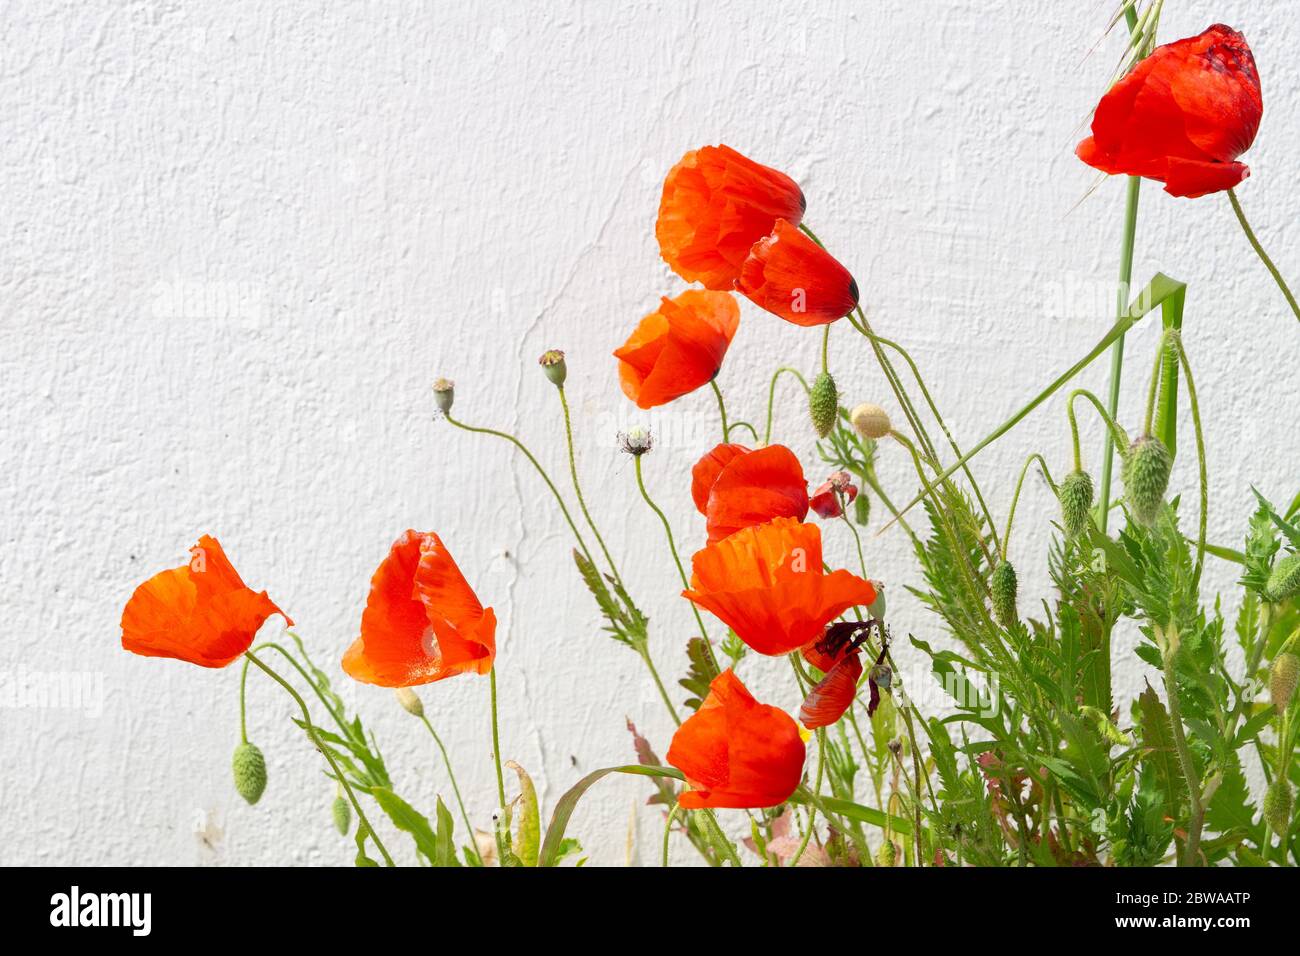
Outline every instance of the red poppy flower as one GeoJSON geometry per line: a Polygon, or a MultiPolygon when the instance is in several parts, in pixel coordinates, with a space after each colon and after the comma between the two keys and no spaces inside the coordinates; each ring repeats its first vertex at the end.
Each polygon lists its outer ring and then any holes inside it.
{"type": "Polygon", "coordinates": [[[751,449],[743,445],[735,443],[724,443],[716,446],[699,459],[692,469],[692,497],[695,505],[700,514],[707,515],[707,506],[710,491],[723,469],[736,457],[750,453],[751,449]]]}
{"type": "Polygon", "coordinates": [[[746,528],[704,548],[693,556],[692,588],[682,594],[729,625],[746,644],[763,655],[780,655],[803,647],[821,632],[826,623],[854,605],[869,605],[876,597],[871,583],[844,570],[823,573],[821,534],[818,526],[783,517],[756,526],[746,528]]]}
{"type": "Polygon", "coordinates": [[[189,564],[161,572],[137,587],[126,605],[121,618],[123,648],[143,656],[174,658],[207,667],[224,667],[246,652],[266,618],[279,613],[290,626],[292,622],[269,598],[266,592],[255,592],[244,584],[215,538],[205,535],[192,550],[189,564]]]}
{"type": "Polygon", "coordinates": [[[851,503],[855,500],[859,489],[852,483],[849,472],[839,471],[834,473],[815,490],[810,500],[810,506],[820,517],[828,519],[838,518],[842,514],[843,506],[851,503]]]}
{"type": "Polygon", "coordinates": [[[723,144],[688,152],[670,172],[665,180],[656,228],[662,256],[673,270],[689,282],[699,281],[708,289],[730,291],[753,244],[770,232],[778,218],[799,224],[806,204],[798,185],[784,173],[756,163],[723,144]]]}
{"type": "Polygon", "coordinates": [[[858,303],[859,293],[856,282],[846,269],[819,245],[789,221],[778,220],[771,234],[755,243],[744,263],[735,288],[760,307],[796,325],[812,326],[830,323],[850,313],[858,303]]]}
{"type": "Polygon", "coordinates": [[[703,512],[706,516],[709,542],[714,543],[744,528],[764,523],[776,517],[791,517],[801,520],[806,517],[809,505],[804,474],[796,456],[785,446],[773,445],[754,451],[735,445],[720,445],[704,456],[693,470],[692,493],[698,504],[697,489],[702,486],[717,463],[725,460],[709,487],[703,512]]]}
{"type": "Polygon", "coordinates": [[[858,649],[854,648],[841,658],[809,692],[801,707],[799,720],[809,730],[834,724],[851,706],[855,700],[857,685],[863,671],[863,667],[858,649]]]}
{"type": "Polygon", "coordinates": [[[781,709],[757,702],[730,668],[711,681],[710,692],[697,712],[676,730],[666,757],[668,763],[682,771],[692,789],[681,792],[678,803],[685,809],[718,808],[762,808],[780,805],[790,797],[801,781],[806,751],[795,721],[781,709]]]}
{"type": "Polygon", "coordinates": [[[355,680],[387,687],[403,687],[428,683],[466,672],[485,674],[492,668],[495,657],[495,616],[492,608],[483,608],[438,535],[408,530],[397,540],[371,579],[371,589],[361,621],[361,635],[344,654],[342,667],[355,680]]]}
{"type": "Polygon", "coordinates": [[[739,324],[739,307],[731,294],[699,290],[687,290],[674,299],[663,298],[659,309],[643,319],[622,347],[613,353],[619,361],[620,380],[623,392],[643,410],[663,405],[708,383],[717,373],[739,324]]]}
{"type": "Polygon", "coordinates": [[[1158,47],[1112,87],[1098,104],[1092,124],[1092,135],[1080,143],[1075,153],[1086,163],[1107,173],[1134,175],[1165,182],[1165,190],[1173,196],[1196,197],[1234,187],[1250,174],[1248,168],[1235,160],[1250,147],[1258,130],[1263,110],[1259,78],[1252,53],[1241,33],[1218,23],[1200,34],[1158,47]]]}

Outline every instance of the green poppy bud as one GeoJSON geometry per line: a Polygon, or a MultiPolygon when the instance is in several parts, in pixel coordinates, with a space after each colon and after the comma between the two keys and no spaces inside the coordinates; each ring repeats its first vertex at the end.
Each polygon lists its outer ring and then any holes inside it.
{"type": "Polygon", "coordinates": [[[1290,704],[1300,680],[1300,657],[1290,652],[1285,652],[1278,655],[1274,660],[1270,670],[1269,685],[1271,702],[1279,713],[1284,712],[1290,704]]]}
{"type": "Polygon", "coordinates": [[[334,825],[340,834],[346,836],[350,830],[351,816],[351,807],[349,803],[342,795],[337,795],[332,806],[332,814],[334,825]]]}
{"type": "Polygon", "coordinates": [[[399,687],[394,690],[394,694],[399,704],[409,713],[418,718],[423,716],[424,710],[420,697],[409,687],[399,687]]]}
{"type": "Polygon", "coordinates": [[[565,353],[557,349],[552,349],[543,353],[539,360],[541,367],[548,380],[558,387],[563,387],[567,376],[567,368],[565,362],[565,353]]]}
{"type": "Polygon", "coordinates": [[[838,410],[838,393],[833,377],[827,372],[822,372],[817,377],[809,393],[809,406],[811,420],[819,438],[825,438],[835,426],[838,410]]]}
{"type": "Polygon", "coordinates": [[[876,860],[877,866],[889,868],[897,865],[898,851],[897,843],[890,839],[886,839],[880,846],[877,852],[876,860]]]}
{"type": "Polygon", "coordinates": [[[1152,525],[1161,511],[1172,468],[1172,459],[1168,449],[1160,439],[1150,435],[1143,435],[1133,442],[1123,463],[1123,477],[1130,512],[1138,523],[1147,526],[1152,525]]]}
{"type": "Polygon", "coordinates": [[[259,748],[249,742],[243,742],[235,750],[232,761],[233,774],[236,790],[249,804],[256,804],[264,792],[267,781],[267,773],[265,759],[259,748]]]}
{"type": "Polygon", "coordinates": [[[1279,775],[1267,789],[1263,802],[1263,816],[1273,831],[1285,838],[1289,830],[1290,820],[1293,807],[1293,795],[1288,779],[1279,775]]]}
{"type": "Polygon", "coordinates": [[[854,519],[857,524],[864,527],[869,524],[871,508],[870,497],[863,489],[854,500],[854,519]]]}
{"type": "Polygon", "coordinates": [[[1063,525],[1067,538],[1077,538],[1087,527],[1090,513],[1094,498],[1094,485],[1091,477],[1087,472],[1076,470],[1067,475],[1059,487],[1059,499],[1061,504],[1063,525]]]}
{"type": "Polygon", "coordinates": [[[1265,596],[1270,602],[1279,603],[1289,598],[1300,591],[1300,553],[1287,555],[1276,563],[1265,585],[1265,596]]]}
{"type": "Polygon", "coordinates": [[[1003,560],[995,567],[990,580],[990,587],[993,611],[996,619],[1003,627],[1010,627],[1019,620],[1016,610],[1017,584],[1017,577],[1013,566],[1007,561],[1003,560]]]}

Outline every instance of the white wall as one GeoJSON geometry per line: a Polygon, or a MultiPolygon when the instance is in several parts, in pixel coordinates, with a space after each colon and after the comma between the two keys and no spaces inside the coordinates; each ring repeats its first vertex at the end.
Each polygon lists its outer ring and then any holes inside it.
{"type": "MultiPolygon", "coordinates": [[[[717,428],[707,390],[647,417],[621,398],[611,351],[661,295],[683,287],[658,258],[652,227],[662,176],[686,149],[722,140],[797,177],[809,197],[808,221],[855,274],[879,330],[911,346],[960,440],[974,441],[1095,341],[1109,324],[1123,183],[1101,181],[1071,155],[1121,48],[1104,30],[1111,2],[715,3],[387,4],[8,4],[0,18],[3,187],[0,194],[2,613],[7,628],[0,663],[10,682],[34,672],[87,672],[103,682],[102,713],[28,706],[2,712],[3,863],[349,863],[351,851],[329,826],[331,792],[276,687],[253,682],[249,731],[269,756],[271,786],[255,809],[234,794],[227,767],[237,736],[237,674],[130,656],[119,649],[119,611],[137,581],[180,560],[201,532],[219,535],[247,582],[270,590],[331,670],[356,630],[371,571],[403,528],[437,529],[499,618],[504,750],[533,772],[548,808],[584,771],[632,759],[626,715],[666,751],[670,727],[634,655],[610,642],[568,562],[569,535],[528,466],[504,444],[431,421],[431,379],[454,377],[464,420],[515,430],[564,478],[557,404],[534,362],[544,347],[567,349],[584,476],[596,510],[652,623],[655,655],[677,677],[691,624],[655,519],[637,499],[630,462],[613,448],[618,427],[649,419],[665,437],[645,465],[689,552],[703,531],[689,504],[687,468],[717,428]],[[215,826],[208,847],[193,832],[200,816],[215,826]]],[[[1225,196],[1178,201],[1144,187],[1135,274],[1143,282],[1158,268],[1190,282],[1186,331],[1208,420],[1212,540],[1236,545],[1244,533],[1251,481],[1278,499],[1297,492],[1296,360],[1300,329],[1237,229],[1225,196]]],[[[1286,4],[1170,2],[1161,36],[1187,36],[1222,18],[1244,30],[1259,60],[1267,109],[1240,197],[1281,267],[1300,282],[1296,20],[1286,4]]],[[[743,323],[720,379],[736,417],[760,418],[769,372],[779,360],[813,367],[819,338],[742,303],[743,323]]],[[[484,680],[460,678],[422,692],[458,766],[475,817],[485,821],[493,802],[484,680]]],[[[338,685],[375,731],[403,792],[426,810],[445,781],[424,732],[382,692],[338,677],[338,685]]],[[[573,821],[596,863],[622,862],[629,813],[640,828],[640,859],[652,859],[661,824],[642,783],[614,779],[594,790],[573,821]]],[[[1003,517],[1021,459],[1034,449],[1065,470],[1069,432],[1058,400],[978,459],[976,472],[1003,517]]],[[[872,574],[889,581],[895,628],[934,640],[939,627],[902,594],[917,576],[901,535],[868,539],[872,574]]],[[[1028,482],[1013,550],[1027,607],[1046,592],[1047,490],[1028,482]]],[[[848,400],[884,399],[885,383],[848,328],[836,330],[834,367],[848,400]]],[[[1123,420],[1136,428],[1155,324],[1131,335],[1123,420]]],[[[819,481],[803,410],[785,383],[777,427],[819,481]]],[[[799,704],[782,661],[749,661],[745,678],[789,710],[799,704]]],[[[1117,684],[1129,695],[1154,678],[1132,655],[1117,647],[1117,684]]],[[[888,451],[880,471],[901,499],[913,489],[905,461],[888,451]]],[[[1088,464],[1096,469],[1101,430],[1085,415],[1088,464]]],[[[1195,488],[1190,453],[1173,477],[1178,491],[1195,488]]],[[[831,551],[847,563],[852,543],[833,533],[831,551]]],[[[1215,562],[1210,581],[1227,586],[1233,572],[1215,562]]],[[[1082,382],[1104,389],[1104,360],[1082,382]]]]}

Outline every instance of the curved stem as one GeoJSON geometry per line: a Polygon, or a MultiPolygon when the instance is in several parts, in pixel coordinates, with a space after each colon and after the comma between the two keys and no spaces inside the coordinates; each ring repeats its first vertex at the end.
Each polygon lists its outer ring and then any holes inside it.
{"type": "Polygon", "coordinates": [[[451,424],[465,431],[491,435],[511,442],[524,454],[540,475],[554,496],[584,555],[591,564],[596,564],[560,493],[547,472],[525,445],[516,437],[508,433],[489,428],[467,425],[452,417],[450,413],[446,413],[444,417],[451,424]]]}
{"type": "Polygon", "coordinates": [[[670,838],[674,822],[680,806],[675,802],[668,812],[662,843],[662,867],[669,867],[669,854],[670,838]]]}
{"type": "Polygon", "coordinates": [[[794,375],[803,387],[806,394],[810,390],[809,386],[802,373],[791,367],[783,366],[776,369],[770,381],[768,398],[766,422],[763,440],[764,445],[770,443],[773,419],[774,395],[777,381],[783,372],[794,375]]]}
{"type": "Polygon", "coordinates": [[[1162,333],[1157,345],[1148,390],[1148,394],[1144,417],[1143,434],[1148,435],[1152,434],[1154,415],[1164,356],[1166,333],[1162,333]]]}
{"type": "Polygon", "coordinates": [[[636,649],[643,659],[651,675],[660,696],[676,726],[680,726],[681,719],[654,664],[646,647],[642,646],[636,649]]]}
{"type": "MultiPolygon", "coordinates": [[[[274,642],[268,641],[258,645],[253,649],[257,651],[268,649],[274,650],[281,654],[294,668],[315,693],[322,705],[331,716],[345,737],[350,737],[352,733],[346,722],[336,710],[333,704],[327,699],[315,680],[310,676],[288,650],[274,642]]],[[[290,634],[296,638],[295,632],[289,631],[290,634]]]]}
{"type": "Polygon", "coordinates": [[[248,741],[246,726],[246,688],[249,663],[249,659],[245,657],[241,673],[239,700],[241,742],[247,745],[248,741]]]}
{"type": "Polygon", "coordinates": [[[1199,583],[1203,566],[1206,547],[1208,500],[1208,480],[1203,431],[1196,390],[1190,365],[1179,335],[1170,335],[1171,340],[1177,352],[1186,381],[1196,440],[1198,463],[1200,503],[1200,513],[1197,542],[1197,557],[1193,579],[1193,583],[1199,583]]]}
{"type": "Polygon", "coordinates": [[[493,747],[493,752],[497,782],[498,798],[500,809],[504,812],[506,805],[502,764],[500,746],[497,695],[497,686],[495,670],[495,665],[489,670],[490,687],[491,724],[493,747]]]}
{"type": "Polygon", "coordinates": [[[729,427],[733,429],[737,429],[743,427],[749,430],[755,442],[761,441],[757,430],[749,421],[739,420],[731,423],[729,427]]]}
{"type": "Polygon", "coordinates": [[[818,728],[816,732],[818,743],[818,762],[816,778],[812,793],[815,799],[809,803],[809,815],[806,829],[800,845],[791,860],[790,867],[796,867],[807,847],[815,828],[815,822],[825,766],[825,728],[818,728]]]}
{"type": "Polygon", "coordinates": [[[251,649],[245,652],[246,659],[257,666],[283,688],[298,705],[303,715],[304,729],[315,746],[325,757],[336,779],[342,786],[358,817],[360,824],[364,825],[371,839],[389,867],[395,866],[394,862],[374,829],[371,825],[344,774],[338,765],[331,751],[318,736],[305,702],[292,685],[266,664],[251,651],[251,649]]]}
{"type": "Polygon", "coordinates": [[[1026,459],[1022,467],[1012,500],[1007,519],[1006,528],[1002,537],[1001,552],[1002,559],[1006,561],[1015,513],[1022,488],[1029,466],[1036,460],[1049,485],[1055,493],[1055,486],[1045,461],[1039,453],[1031,453],[1026,459]]]}
{"type": "Polygon", "coordinates": [[[833,323],[827,323],[824,327],[821,355],[821,365],[823,374],[828,374],[829,370],[828,366],[829,340],[830,333],[833,323]]]}
{"type": "Polygon", "coordinates": [[[1293,313],[1300,319],[1300,307],[1290,289],[1278,270],[1259,242],[1254,232],[1248,222],[1233,189],[1228,189],[1228,196],[1233,209],[1240,224],[1246,236],[1256,253],[1270,273],[1282,292],[1293,313]]]}
{"type": "Polygon", "coordinates": [[[430,733],[441,754],[444,766],[448,774],[469,840],[480,865],[484,862],[478,852],[475,839],[475,832],[468,816],[462,796],[449,756],[443,743],[425,714],[420,714],[420,718],[430,733]]]}
{"type": "Polygon", "coordinates": [[[1076,470],[1081,470],[1081,457],[1079,449],[1079,434],[1074,408],[1075,399],[1081,397],[1087,399],[1093,406],[1106,427],[1108,441],[1120,448],[1122,452],[1127,449],[1129,441],[1128,435],[1118,424],[1113,417],[1094,394],[1086,389],[1076,389],[1067,396],[1067,417],[1071,426],[1076,470]]]}
{"type": "Polygon", "coordinates": [[[564,387],[562,385],[557,388],[562,405],[571,478],[579,506],[609,565],[615,580],[621,585],[622,579],[615,563],[589,511],[583,495],[577,470],[570,411],[564,387]]]}
{"type": "Polygon", "coordinates": [[[725,403],[719,387],[716,385],[716,378],[710,380],[710,384],[715,394],[721,419],[722,439],[724,443],[728,441],[728,436],[729,430],[725,403]]]}

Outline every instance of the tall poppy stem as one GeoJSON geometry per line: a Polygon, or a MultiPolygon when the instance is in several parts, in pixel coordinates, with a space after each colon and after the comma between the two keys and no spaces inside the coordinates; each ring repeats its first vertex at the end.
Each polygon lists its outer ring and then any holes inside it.
{"type": "Polygon", "coordinates": [[[716,383],[716,379],[711,379],[710,384],[715,394],[720,414],[723,440],[724,443],[729,440],[729,431],[727,414],[725,404],[722,393],[716,383]]]}
{"type": "Polygon", "coordinates": [[[298,705],[303,715],[304,729],[315,746],[325,757],[336,779],[342,786],[357,815],[360,824],[364,826],[375,846],[383,857],[387,865],[391,867],[395,864],[367,817],[346,777],[338,765],[332,753],[319,737],[312,721],[310,712],[305,702],[292,685],[255,655],[251,649],[245,652],[245,657],[263,671],[284,689],[298,705]]]}
{"type": "Polygon", "coordinates": [[[810,390],[809,385],[803,375],[796,369],[786,366],[781,366],[776,369],[769,383],[766,423],[763,440],[763,445],[770,444],[772,428],[775,391],[777,381],[783,373],[792,374],[799,382],[807,394],[810,390]]]}
{"type": "Polygon", "coordinates": [[[588,509],[581,487],[577,470],[570,410],[564,386],[560,384],[557,388],[562,406],[565,425],[566,439],[571,478],[580,508],[604,555],[617,582],[622,585],[622,578],[608,549],[588,509]]]}
{"type": "Polygon", "coordinates": [[[442,741],[426,715],[421,713],[420,718],[430,733],[441,754],[443,762],[453,789],[462,818],[479,864],[483,863],[482,858],[475,845],[474,835],[475,831],[468,816],[449,756],[442,741]]]}
{"type": "Polygon", "coordinates": [[[489,670],[490,684],[490,699],[493,752],[496,774],[499,806],[504,813],[506,803],[500,746],[499,733],[497,688],[495,665],[489,670]]]}
{"type": "Polygon", "coordinates": [[[1279,271],[1263,248],[1247,220],[1233,189],[1227,190],[1230,202],[1238,220],[1248,240],[1256,253],[1270,273],[1282,292],[1293,313],[1300,319],[1300,306],[1279,271]]]}

